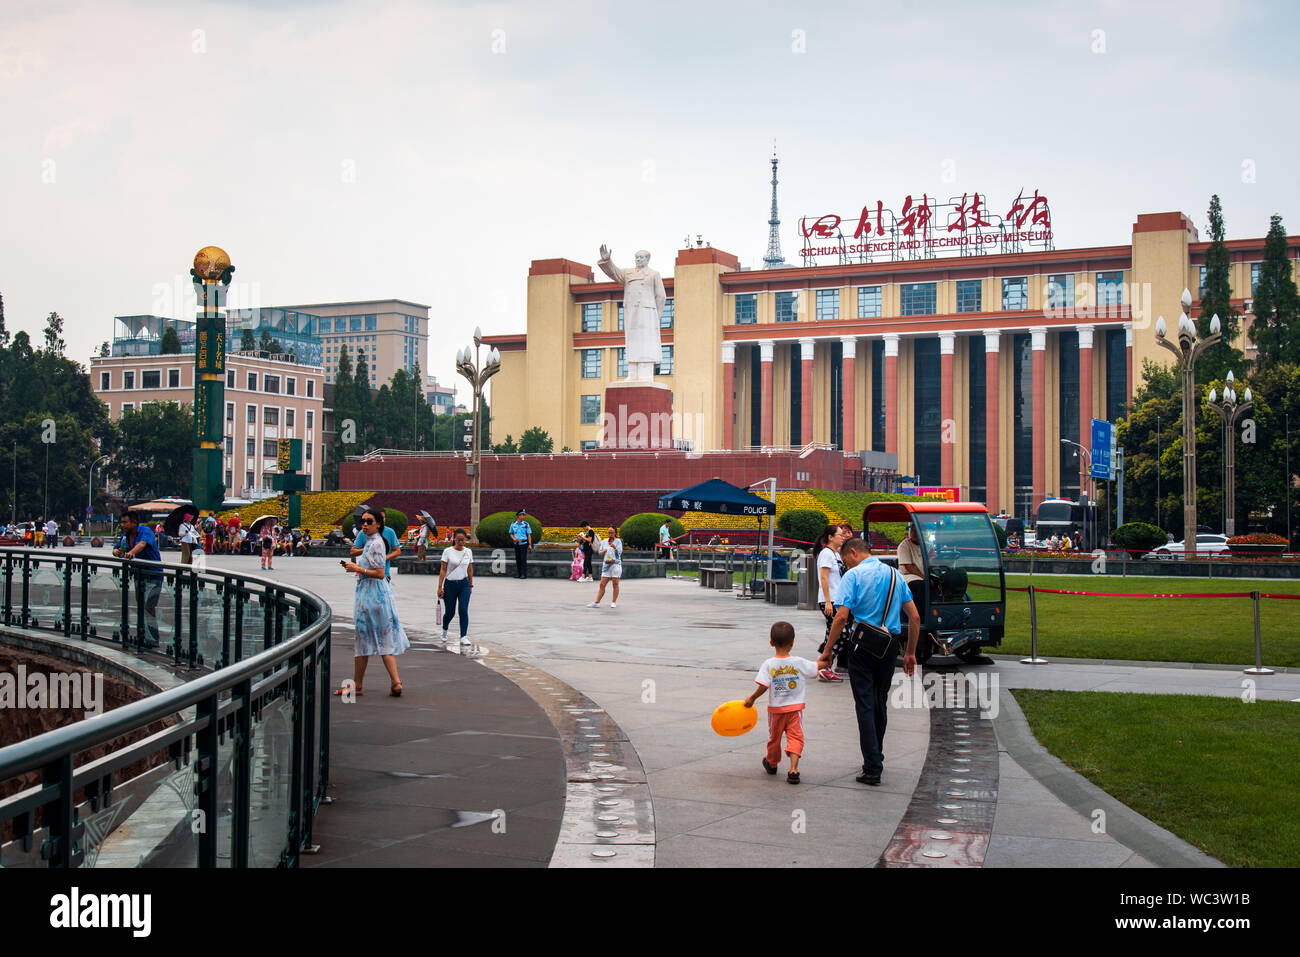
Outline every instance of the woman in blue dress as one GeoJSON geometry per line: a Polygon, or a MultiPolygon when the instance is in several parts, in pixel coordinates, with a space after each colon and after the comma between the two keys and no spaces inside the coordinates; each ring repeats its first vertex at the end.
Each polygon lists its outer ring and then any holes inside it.
{"type": "Polygon", "coordinates": [[[345,694],[350,690],[361,696],[364,675],[370,655],[380,655],[391,681],[390,695],[400,696],[402,688],[394,657],[410,648],[409,640],[398,620],[392,590],[386,579],[385,561],[387,548],[382,534],[384,526],[383,511],[367,511],[361,515],[361,528],[367,540],[356,562],[345,561],[341,563],[347,571],[357,573],[354,614],[355,639],[354,660],[354,689],[344,688],[336,690],[334,694],[345,694]]]}

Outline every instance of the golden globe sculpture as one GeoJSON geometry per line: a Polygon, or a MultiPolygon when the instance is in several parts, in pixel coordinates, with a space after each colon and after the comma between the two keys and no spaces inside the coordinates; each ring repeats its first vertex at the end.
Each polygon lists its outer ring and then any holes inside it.
{"type": "Polygon", "coordinates": [[[229,256],[222,248],[215,246],[206,246],[196,253],[193,260],[193,269],[198,279],[208,282],[217,282],[231,265],[229,256]]]}

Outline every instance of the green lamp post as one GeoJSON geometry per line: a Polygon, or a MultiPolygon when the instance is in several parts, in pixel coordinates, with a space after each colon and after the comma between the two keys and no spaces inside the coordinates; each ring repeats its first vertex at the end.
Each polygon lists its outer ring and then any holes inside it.
{"type": "Polygon", "coordinates": [[[195,255],[191,272],[198,301],[196,324],[194,393],[195,449],[190,497],[200,514],[213,512],[220,508],[226,493],[223,472],[224,435],[225,340],[226,332],[222,301],[234,270],[227,253],[218,247],[208,245],[195,255]]]}

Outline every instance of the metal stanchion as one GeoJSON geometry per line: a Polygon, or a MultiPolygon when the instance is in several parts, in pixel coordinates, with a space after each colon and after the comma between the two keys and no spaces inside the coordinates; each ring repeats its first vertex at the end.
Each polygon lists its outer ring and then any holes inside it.
{"type": "Polygon", "coordinates": [[[1034,665],[1049,663],[1046,659],[1038,657],[1037,650],[1037,630],[1035,594],[1034,587],[1029,584],[1028,589],[1031,629],[1031,653],[1029,658],[1021,659],[1021,663],[1034,665]]]}
{"type": "Polygon", "coordinates": [[[1253,609],[1255,662],[1254,667],[1244,669],[1244,673],[1254,675],[1272,675],[1274,671],[1263,666],[1262,661],[1261,629],[1260,622],[1260,592],[1254,590],[1251,594],[1253,609]]]}

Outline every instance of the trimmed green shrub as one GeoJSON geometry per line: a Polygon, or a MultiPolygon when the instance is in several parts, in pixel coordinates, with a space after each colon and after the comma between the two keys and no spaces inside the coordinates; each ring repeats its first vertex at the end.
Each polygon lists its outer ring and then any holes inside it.
{"type": "MultiPolygon", "coordinates": [[[[406,515],[399,510],[390,508],[383,509],[386,527],[392,528],[394,532],[400,540],[407,529],[408,523],[406,515]]],[[[348,540],[355,540],[356,530],[359,523],[353,515],[349,514],[342,523],[342,533],[348,540]]]]}
{"type": "MultiPolygon", "coordinates": [[[[514,543],[509,532],[510,525],[516,520],[515,512],[503,511],[491,514],[482,519],[474,531],[476,541],[498,549],[512,547],[514,543]]],[[[535,544],[540,543],[543,531],[542,523],[533,515],[529,514],[524,516],[532,530],[532,539],[535,544]]]]}
{"type": "Polygon", "coordinates": [[[790,509],[777,518],[776,527],[779,534],[783,537],[801,543],[814,543],[830,522],[829,517],[822,511],[814,509],[790,509]]]}
{"type": "Polygon", "coordinates": [[[999,548],[1004,549],[1007,547],[1007,535],[1004,529],[998,522],[994,521],[992,524],[994,531],[999,543],[999,548]]]}
{"type": "Polygon", "coordinates": [[[623,541],[625,548],[646,549],[654,547],[659,542],[659,530],[665,518],[670,520],[669,529],[670,535],[675,539],[685,533],[685,527],[678,521],[665,514],[655,512],[651,513],[638,513],[624,520],[619,531],[619,536],[623,541]]]}
{"type": "Polygon", "coordinates": [[[1139,522],[1130,522],[1115,528],[1111,536],[1111,542],[1132,552],[1144,553],[1165,544],[1168,537],[1166,532],[1151,524],[1139,522]]]}

